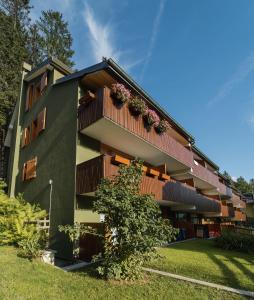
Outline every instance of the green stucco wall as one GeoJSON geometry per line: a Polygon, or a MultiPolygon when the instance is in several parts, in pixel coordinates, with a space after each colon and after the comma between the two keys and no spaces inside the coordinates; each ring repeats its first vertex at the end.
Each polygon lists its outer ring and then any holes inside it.
{"type": "MultiPolygon", "coordinates": [[[[50,196],[50,190],[49,179],[53,180],[51,220],[50,241],[50,247],[58,251],[58,256],[63,257],[70,257],[72,252],[72,248],[65,235],[58,232],[58,225],[63,224],[72,224],[74,220],[75,192],[76,158],[77,113],[78,83],[76,80],[59,85],[48,87],[44,95],[40,97],[29,112],[24,113],[25,103],[25,96],[23,99],[21,109],[21,119],[22,129],[28,126],[45,106],[47,110],[46,121],[46,129],[34,140],[27,146],[20,150],[19,165],[18,167],[19,171],[16,178],[15,194],[20,192],[24,193],[24,198],[29,201],[39,203],[43,209],[49,210],[50,196]],[[36,178],[29,181],[22,182],[22,174],[23,164],[37,155],[37,174],[36,178]]],[[[50,82],[55,81],[53,77],[54,72],[51,72],[50,82]]]]}
{"type": "MultiPolygon", "coordinates": [[[[83,134],[79,133],[77,137],[77,142],[76,163],[78,164],[96,157],[101,155],[100,150],[100,142],[97,141],[83,134]]],[[[96,223],[100,222],[100,216],[96,213],[92,213],[92,203],[95,197],[84,196],[80,196],[76,195],[76,203],[75,208],[76,206],[75,217],[75,222],[88,223],[96,223]]]]}
{"type": "Polygon", "coordinates": [[[254,204],[253,203],[251,204],[246,204],[246,213],[247,217],[252,218],[254,218],[254,204]]]}

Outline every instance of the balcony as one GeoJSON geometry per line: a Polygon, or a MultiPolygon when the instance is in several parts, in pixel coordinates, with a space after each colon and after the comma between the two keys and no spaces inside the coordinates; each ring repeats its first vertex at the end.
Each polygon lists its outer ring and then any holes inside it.
{"type": "Polygon", "coordinates": [[[233,221],[237,221],[242,222],[240,221],[245,222],[246,220],[246,214],[244,212],[237,210],[235,210],[235,215],[233,219],[231,220],[233,221]]]}
{"type": "Polygon", "coordinates": [[[192,170],[192,174],[203,181],[204,181],[209,184],[208,185],[204,183],[203,182],[203,187],[201,183],[199,188],[209,189],[210,188],[218,188],[219,184],[219,180],[217,174],[212,173],[211,171],[199,164],[197,166],[194,162],[192,170]]]}
{"type": "MultiPolygon", "coordinates": [[[[152,193],[161,206],[170,206],[173,211],[191,211],[197,213],[202,213],[209,212],[220,213],[220,202],[215,200],[210,199],[201,195],[196,192],[195,188],[185,184],[171,180],[160,180],[158,176],[152,177],[145,172],[143,173],[141,185],[141,193],[152,193]]],[[[77,186],[76,188],[77,194],[90,194],[96,191],[98,184],[103,177],[109,177],[117,174],[119,168],[115,163],[114,158],[108,155],[102,155],[88,161],[82,163],[77,166],[77,178],[76,182],[77,186]]]]}
{"type": "Polygon", "coordinates": [[[149,132],[145,128],[142,117],[136,117],[131,114],[126,104],[120,107],[115,104],[111,96],[109,87],[104,87],[97,90],[95,99],[87,104],[80,107],[79,112],[79,128],[80,132],[111,146],[134,157],[139,157],[151,164],[156,166],[165,163],[169,166],[169,172],[173,172],[181,170],[188,170],[192,167],[193,157],[192,152],[171,136],[168,132],[162,135],[158,135],[153,128],[149,132]]]}
{"type": "Polygon", "coordinates": [[[244,208],[242,209],[246,208],[246,204],[245,201],[241,200],[241,199],[238,195],[234,194],[233,193],[232,200],[233,206],[236,208],[240,209],[244,208]]]}
{"type": "Polygon", "coordinates": [[[231,206],[229,206],[225,204],[221,204],[221,217],[228,218],[234,218],[235,216],[235,211],[233,207],[231,206]]]}

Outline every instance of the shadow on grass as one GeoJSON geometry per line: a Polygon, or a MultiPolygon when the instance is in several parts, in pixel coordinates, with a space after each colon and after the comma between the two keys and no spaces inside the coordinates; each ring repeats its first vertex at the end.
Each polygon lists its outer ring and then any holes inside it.
{"type": "MultiPolygon", "coordinates": [[[[239,262],[239,261],[234,258],[230,258],[230,261],[240,270],[241,270],[242,273],[249,279],[250,279],[250,281],[254,282],[254,272],[250,271],[244,264],[239,262]]],[[[251,264],[252,266],[253,262],[251,263],[247,262],[247,264],[251,264]]]]}
{"type": "Polygon", "coordinates": [[[222,260],[218,258],[214,255],[210,253],[207,253],[207,256],[217,265],[218,265],[223,274],[224,278],[222,279],[226,279],[227,282],[231,284],[230,285],[234,287],[238,287],[241,288],[241,285],[239,279],[236,277],[234,272],[230,270],[228,266],[222,260]]]}

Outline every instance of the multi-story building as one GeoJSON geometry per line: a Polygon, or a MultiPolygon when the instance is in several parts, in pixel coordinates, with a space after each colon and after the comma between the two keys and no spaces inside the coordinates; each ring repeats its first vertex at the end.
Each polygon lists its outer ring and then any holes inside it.
{"type": "Polygon", "coordinates": [[[247,193],[245,194],[244,195],[244,200],[246,204],[246,217],[247,225],[253,227],[254,227],[254,193],[247,193]]]}
{"type": "MultiPolygon", "coordinates": [[[[26,64],[23,71],[20,98],[16,106],[10,125],[5,144],[10,150],[10,157],[8,177],[9,195],[13,196],[21,192],[28,201],[37,202],[50,213],[50,237],[51,247],[57,250],[60,257],[72,252],[64,236],[58,232],[58,225],[79,222],[99,227],[103,216],[98,215],[91,210],[95,191],[101,178],[116,174],[120,164],[129,164],[131,159],[138,157],[145,161],[141,187],[141,193],[153,193],[161,207],[163,216],[172,220],[174,226],[185,229],[186,238],[196,236],[198,225],[205,224],[212,235],[221,223],[232,224],[245,221],[245,204],[238,193],[230,188],[229,183],[219,172],[219,167],[197,148],[194,138],[178,123],[111,59],[105,59],[100,63],[74,73],[66,66],[56,59],[50,58],[31,71],[26,64]],[[130,90],[133,96],[138,96],[144,100],[148,108],[156,112],[160,118],[171,124],[165,133],[159,135],[153,127],[148,130],[142,116],[133,115],[127,103],[119,105],[112,94],[111,88],[114,83],[120,83],[130,90]]],[[[93,244],[92,238],[85,240],[86,248],[93,244]]]]}

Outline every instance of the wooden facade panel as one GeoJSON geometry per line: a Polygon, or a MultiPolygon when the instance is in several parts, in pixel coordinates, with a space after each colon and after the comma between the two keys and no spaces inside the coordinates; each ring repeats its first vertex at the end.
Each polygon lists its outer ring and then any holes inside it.
{"type": "MultiPolygon", "coordinates": [[[[195,205],[197,209],[197,212],[220,212],[220,201],[210,199],[197,193],[195,188],[182,183],[173,181],[165,182],[155,177],[151,177],[143,174],[140,190],[141,193],[153,194],[156,200],[167,200],[184,204],[195,205]]],[[[77,193],[80,194],[94,192],[97,188],[99,182],[102,177],[110,177],[118,174],[119,167],[113,163],[113,158],[108,155],[102,155],[78,165],[77,168],[77,193]]]]}
{"type": "Polygon", "coordinates": [[[79,114],[79,131],[103,117],[107,118],[118,124],[137,136],[145,140],[185,165],[193,169],[193,175],[194,175],[220,189],[221,194],[227,195],[227,190],[225,185],[219,182],[218,175],[201,165],[195,165],[193,162],[193,153],[190,148],[186,147],[174,139],[169,132],[160,135],[152,128],[150,131],[146,129],[142,116],[133,116],[130,112],[127,104],[121,105],[117,104],[111,95],[111,91],[107,86],[97,90],[96,96],[96,100],[83,107],[80,105],[79,114]]]}
{"type": "Polygon", "coordinates": [[[132,133],[149,142],[160,149],[181,162],[191,168],[193,160],[193,155],[191,151],[178,142],[172,137],[167,132],[161,135],[157,134],[153,127],[150,131],[146,129],[143,118],[141,116],[137,117],[133,116],[130,112],[127,104],[120,106],[116,104],[110,94],[110,89],[106,87],[98,89],[96,95],[96,100],[83,107],[80,105],[79,114],[79,131],[86,127],[103,117],[110,119],[114,122],[125,128],[132,133]]]}
{"type": "Polygon", "coordinates": [[[201,165],[199,165],[193,164],[193,175],[194,175],[206,181],[212,185],[216,187],[219,187],[219,180],[217,175],[213,173],[212,172],[201,165]]]}

